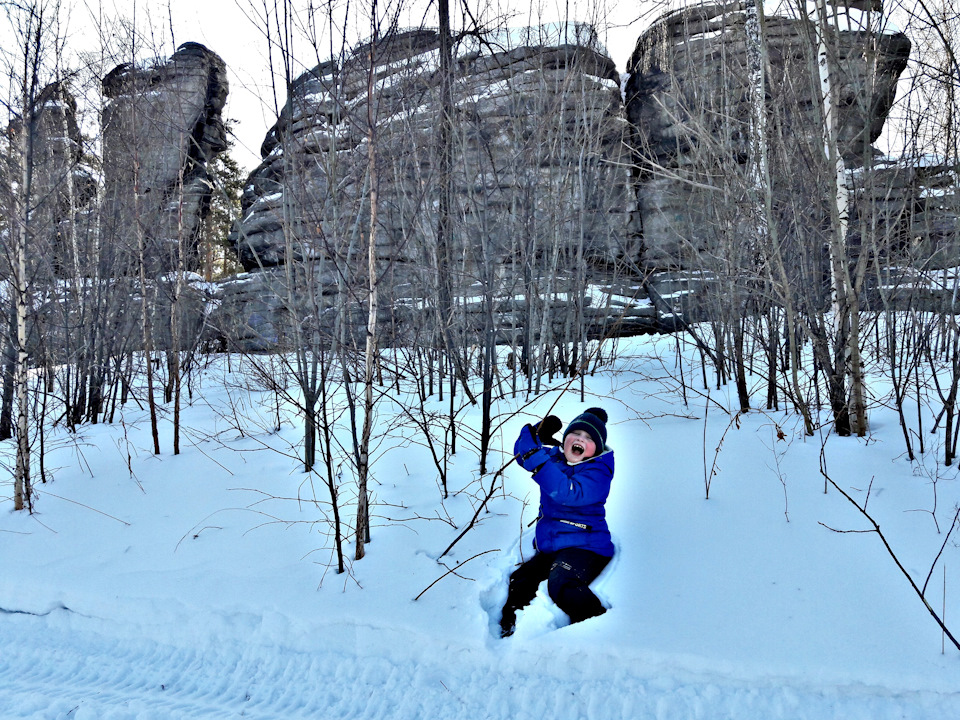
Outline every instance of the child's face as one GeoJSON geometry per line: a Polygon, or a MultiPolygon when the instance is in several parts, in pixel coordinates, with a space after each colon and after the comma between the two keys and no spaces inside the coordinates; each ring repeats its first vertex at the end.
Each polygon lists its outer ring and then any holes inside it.
{"type": "Polygon", "coordinates": [[[565,436],[563,444],[563,452],[567,462],[573,464],[580,462],[594,456],[597,449],[596,445],[588,433],[582,430],[574,430],[565,436]]]}

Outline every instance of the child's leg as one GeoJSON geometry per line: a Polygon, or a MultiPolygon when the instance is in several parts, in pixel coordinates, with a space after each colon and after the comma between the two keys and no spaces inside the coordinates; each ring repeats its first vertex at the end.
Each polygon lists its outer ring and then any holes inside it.
{"type": "Polygon", "coordinates": [[[570,548],[556,553],[549,572],[548,592],[558,607],[570,617],[571,624],[605,613],[606,609],[589,587],[609,562],[611,558],[605,557],[584,549],[570,548]]]}
{"type": "Polygon", "coordinates": [[[548,577],[553,560],[553,553],[536,553],[533,557],[522,564],[510,575],[509,583],[508,596],[503,608],[501,622],[501,635],[505,637],[512,634],[515,628],[516,612],[525,607],[533,600],[540,584],[548,577]]]}

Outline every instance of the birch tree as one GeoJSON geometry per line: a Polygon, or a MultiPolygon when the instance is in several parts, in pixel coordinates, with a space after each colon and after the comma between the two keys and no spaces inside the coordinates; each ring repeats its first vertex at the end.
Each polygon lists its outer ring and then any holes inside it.
{"type": "Polygon", "coordinates": [[[13,318],[12,333],[15,358],[11,380],[15,416],[16,458],[14,476],[14,509],[32,511],[31,428],[29,385],[30,356],[28,334],[33,308],[31,246],[39,234],[36,225],[35,209],[38,201],[34,189],[36,124],[38,116],[37,102],[58,47],[59,3],[38,1],[19,4],[5,3],[3,8],[17,46],[5,52],[12,91],[6,104],[10,132],[7,169],[10,192],[6,256],[13,318]]]}
{"type": "Polygon", "coordinates": [[[839,147],[837,106],[834,94],[833,65],[835,61],[830,56],[827,37],[829,20],[825,0],[817,0],[814,26],[816,31],[817,59],[823,115],[823,130],[824,152],[828,165],[835,170],[831,183],[836,201],[831,205],[831,229],[829,241],[835,347],[832,362],[825,363],[825,367],[831,367],[830,392],[835,419],[835,427],[839,435],[848,435],[853,431],[862,436],[866,434],[866,414],[863,395],[863,382],[860,353],[860,306],[858,289],[851,274],[847,245],[850,209],[845,163],[839,147]]]}

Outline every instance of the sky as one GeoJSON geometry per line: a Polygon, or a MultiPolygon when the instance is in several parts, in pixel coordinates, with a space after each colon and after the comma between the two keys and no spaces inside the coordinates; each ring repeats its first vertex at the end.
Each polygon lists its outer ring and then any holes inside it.
{"type": "MultiPolygon", "coordinates": [[[[80,45],[94,37],[88,30],[92,14],[101,12],[107,17],[137,13],[139,27],[150,28],[156,44],[166,49],[168,57],[178,45],[190,41],[202,43],[223,58],[228,69],[230,87],[225,116],[237,121],[235,156],[244,168],[253,169],[259,161],[259,149],[265,134],[276,118],[271,65],[279,70],[279,59],[270,55],[263,22],[265,0],[136,0],[104,0],[101,6],[91,0],[73,7],[70,20],[73,42],[80,45]]],[[[493,0],[485,3],[485,19],[506,16],[512,17],[511,26],[533,25],[557,21],[567,13],[575,20],[606,19],[593,24],[607,26],[606,36],[601,38],[622,73],[638,37],[651,18],[646,8],[655,7],[657,2],[617,2],[610,0],[559,2],[543,2],[541,7],[525,2],[493,0]]],[[[303,32],[294,39],[295,75],[318,64],[318,54],[303,32]]],[[[323,18],[329,15],[322,9],[313,13],[307,11],[310,5],[324,7],[328,4],[314,0],[293,0],[301,27],[309,16],[319,21],[318,38],[323,31],[323,18]]],[[[334,18],[352,43],[369,34],[364,27],[343,23],[341,2],[334,0],[334,18]]],[[[400,19],[400,25],[418,26],[425,14],[432,10],[430,4],[417,0],[400,19]]],[[[460,0],[451,0],[451,21],[456,24],[462,13],[460,0]]],[[[329,48],[327,32],[319,44],[329,48]]],[[[275,101],[282,106],[285,97],[279,92],[275,101]]],[[[320,59],[326,59],[331,53],[320,53],[320,59]]]]}

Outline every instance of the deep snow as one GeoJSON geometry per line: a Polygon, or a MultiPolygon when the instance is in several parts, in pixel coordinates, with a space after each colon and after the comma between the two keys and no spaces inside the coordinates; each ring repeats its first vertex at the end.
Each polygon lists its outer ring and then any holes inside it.
{"type": "MultiPolygon", "coordinates": [[[[441,502],[438,474],[426,450],[386,398],[379,402],[373,540],[343,576],[333,572],[328,497],[320,477],[304,475],[294,453],[301,432],[293,415],[274,432],[272,394],[254,386],[247,359],[215,362],[185,412],[181,455],[172,456],[169,417],[164,418],[161,456],[152,455],[147,415],[131,402],[115,425],[84,426],[76,438],[57,431],[47,463],[54,480],[36,487],[36,514],[13,513],[9,476],[0,489],[0,718],[366,718],[729,718],[738,720],[960,717],[960,655],[941,632],[873,532],[864,519],[834,488],[825,493],[821,467],[874,516],[903,565],[923,586],[960,500],[956,469],[939,466],[931,449],[921,463],[908,463],[894,413],[880,404],[883,384],[877,380],[868,439],[803,438],[795,416],[755,411],[732,422],[733,388],[704,390],[686,366],[688,404],[684,404],[675,366],[673,338],[622,340],[618,362],[587,379],[584,403],[573,383],[553,409],[565,422],[590,404],[607,408],[617,469],[607,511],[619,553],[595,586],[611,612],[571,627],[543,595],[521,615],[516,636],[502,641],[493,632],[510,567],[529,549],[537,488],[522,469],[512,465],[480,521],[439,565],[436,558],[466,525],[488,486],[464,432],[450,468],[451,497],[441,502]],[[422,591],[459,562],[463,566],[422,591]]],[[[551,407],[566,384],[557,380],[537,398],[499,398],[495,408],[503,424],[490,465],[500,467],[520,426],[551,407]]],[[[960,550],[952,536],[929,579],[928,602],[948,620],[960,617],[960,550]]],[[[356,490],[346,464],[341,487],[345,501],[356,490]]],[[[479,428],[479,411],[467,409],[463,427],[479,428]]],[[[5,442],[1,451],[8,467],[13,447],[5,442]]]]}

